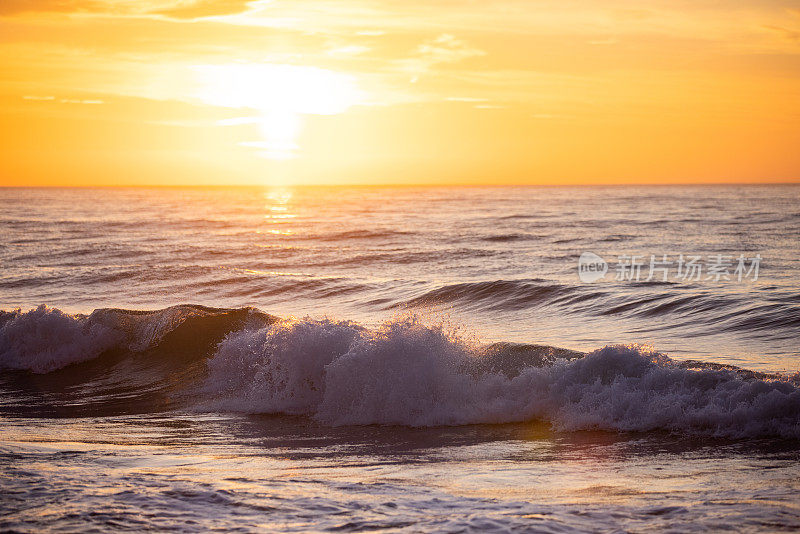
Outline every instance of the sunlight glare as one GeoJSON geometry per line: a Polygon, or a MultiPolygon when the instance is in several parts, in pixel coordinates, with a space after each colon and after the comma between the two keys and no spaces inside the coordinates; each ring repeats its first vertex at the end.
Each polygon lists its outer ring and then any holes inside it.
{"type": "Polygon", "coordinates": [[[297,140],[302,128],[301,114],[331,115],[341,113],[359,102],[362,96],[353,76],[316,67],[274,64],[228,64],[224,65],[200,65],[193,67],[199,86],[196,96],[208,104],[226,107],[254,109],[260,113],[257,119],[262,141],[243,144],[262,149],[260,155],[270,159],[289,159],[296,156],[298,149],[297,140]]]}

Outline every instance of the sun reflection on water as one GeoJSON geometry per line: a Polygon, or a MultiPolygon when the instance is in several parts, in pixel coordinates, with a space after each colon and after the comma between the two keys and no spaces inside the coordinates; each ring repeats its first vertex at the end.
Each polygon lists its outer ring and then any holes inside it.
{"type": "Polygon", "coordinates": [[[275,235],[293,235],[294,231],[283,226],[298,216],[291,202],[293,195],[291,190],[280,188],[275,188],[264,192],[265,206],[264,221],[270,225],[280,225],[283,227],[277,228],[267,228],[263,232],[275,235]]]}

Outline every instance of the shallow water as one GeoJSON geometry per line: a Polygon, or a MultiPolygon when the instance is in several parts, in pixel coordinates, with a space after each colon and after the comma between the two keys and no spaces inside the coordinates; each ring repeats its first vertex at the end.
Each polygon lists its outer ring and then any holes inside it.
{"type": "Polygon", "coordinates": [[[800,477],[800,292],[796,279],[800,238],[800,188],[793,186],[570,188],[31,189],[0,189],[0,384],[0,508],[0,529],[60,529],[293,530],[297,531],[434,530],[775,530],[800,528],[797,494],[800,477]],[[614,280],[618,260],[624,255],[701,256],[705,269],[716,254],[762,258],[757,278],[680,280],[638,280],[614,280]],[[605,280],[583,283],[578,276],[578,257],[592,251],[610,264],[605,280]]]}
{"type": "Polygon", "coordinates": [[[306,419],[281,416],[203,416],[174,414],[163,416],[60,420],[58,427],[35,420],[5,420],[0,462],[4,475],[2,528],[84,530],[118,528],[198,531],[207,530],[365,531],[374,529],[460,531],[466,529],[506,531],[536,529],[543,532],[645,530],[714,531],[792,530],[800,528],[798,450],[793,444],[767,441],[739,442],[690,440],[662,435],[615,434],[591,432],[558,433],[539,423],[418,429],[387,427],[323,427],[306,419]]]}

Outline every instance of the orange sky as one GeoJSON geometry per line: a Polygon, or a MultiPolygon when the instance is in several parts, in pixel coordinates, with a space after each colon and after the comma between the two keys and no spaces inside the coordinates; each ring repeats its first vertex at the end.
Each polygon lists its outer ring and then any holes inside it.
{"type": "Polygon", "coordinates": [[[800,176],[800,11],[796,1],[756,0],[640,0],[636,1],[440,0],[0,0],[0,185],[463,183],[613,183],[798,181],[800,176]]]}

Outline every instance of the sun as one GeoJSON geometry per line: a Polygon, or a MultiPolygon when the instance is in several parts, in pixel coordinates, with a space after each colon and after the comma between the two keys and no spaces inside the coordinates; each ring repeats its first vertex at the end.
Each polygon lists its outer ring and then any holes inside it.
{"type": "Polygon", "coordinates": [[[316,67],[279,64],[244,64],[200,65],[192,67],[198,83],[197,97],[207,104],[226,107],[250,109],[258,113],[247,122],[257,122],[261,137],[260,141],[246,142],[245,145],[260,149],[260,155],[270,159],[289,159],[296,156],[299,149],[297,139],[302,129],[302,114],[331,115],[341,113],[362,100],[363,96],[354,78],[346,74],[316,67]]]}

